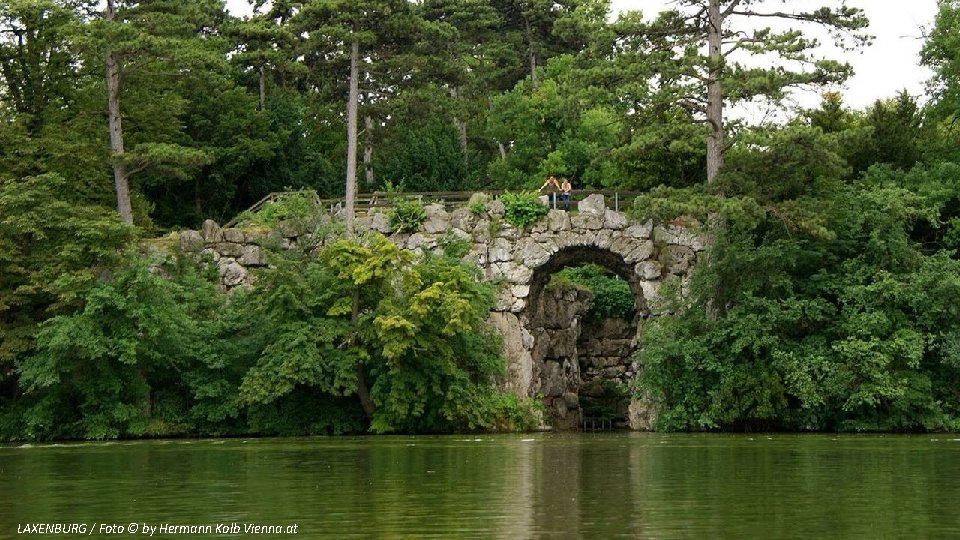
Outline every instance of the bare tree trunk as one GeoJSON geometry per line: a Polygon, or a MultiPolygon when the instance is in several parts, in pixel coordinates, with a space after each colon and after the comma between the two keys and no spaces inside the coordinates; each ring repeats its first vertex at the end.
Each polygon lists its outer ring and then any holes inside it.
{"type": "Polygon", "coordinates": [[[259,68],[259,111],[265,111],[266,88],[265,77],[265,71],[263,64],[259,68]]]}
{"type": "MultiPolygon", "coordinates": [[[[129,189],[128,172],[123,161],[124,147],[120,105],[120,77],[118,61],[108,47],[105,55],[106,73],[106,83],[108,98],[108,113],[109,131],[118,211],[122,221],[127,224],[133,224],[133,219],[129,189]]],[[[114,0],[108,0],[104,18],[109,21],[114,20],[114,0]]]]}
{"type": "Polygon", "coordinates": [[[364,145],[363,162],[364,166],[365,182],[369,189],[372,189],[375,181],[372,163],[373,143],[373,122],[371,117],[367,115],[364,118],[365,140],[364,145]]]}
{"type": "Polygon", "coordinates": [[[499,141],[497,142],[501,160],[506,160],[507,158],[507,152],[505,147],[503,143],[499,141]]]}
{"type": "Polygon", "coordinates": [[[724,129],[723,120],[723,100],[721,80],[723,58],[721,50],[723,20],[720,8],[720,0],[709,0],[708,11],[707,36],[709,56],[709,69],[707,87],[707,120],[710,127],[710,132],[707,143],[707,184],[713,184],[723,164],[724,129]]]}
{"type": "MultiPolygon", "coordinates": [[[[369,394],[369,389],[365,377],[364,363],[358,361],[356,365],[357,389],[357,394],[362,407],[368,419],[372,418],[375,411],[375,407],[369,394]]],[[[359,318],[359,296],[360,292],[358,288],[354,288],[352,298],[352,311],[351,320],[354,330],[356,335],[359,318]]]]}
{"type": "MultiPolygon", "coordinates": [[[[461,120],[456,116],[453,117],[453,122],[457,130],[464,164],[465,168],[468,163],[468,138],[466,121],[461,120]]],[[[459,100],[459,92],[457,88],[451,88],[450,93],[451,97],[455,100],[459,100]]]]}
{"type": "Polygon", "coordinates": [[[357,138],[358,94],[358,79],[359,45],[357,41],[353,41],[351,45],[349,92],[347,108],[348,123],[347,144],[347,161],[345,205],[346,236],[350,238],[354,236],[356,177],[357,138]]]}
{"type": "Polygon", "coordinates": [[[531,79],[532,87],[536,88],[537,84],[536,73],[537,62],[533,43],[532,30],[529,21],[525,21],[528,44],[529,59],[531,74],[531,79]]]}

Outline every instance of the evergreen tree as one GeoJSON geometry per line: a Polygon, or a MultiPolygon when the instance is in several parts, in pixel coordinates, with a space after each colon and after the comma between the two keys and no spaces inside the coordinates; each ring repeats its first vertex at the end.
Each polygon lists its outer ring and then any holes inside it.
{"type": "Polygon", "coordinates": [[[677,101],[707,125],[706,175],[708,183],[712,183],[721,170],[725,146],[724,106],[759,98],[781,100],[790,88],[802,85],[818,85],[843,81],[851,74],[849,65],[813,57],[818,41],[805,36],[801,28],[778,30],[767,27],[745,30],[754,23],[769,20],[780,20],[795,24],[825,28],[844,48],[848,42],[855,46],[867,42],[870,37],[857,33],[869,24],[862,10],[844,5],[834,8],[826,6],[809,11],[779,10],[781,4],[764,0],[679,0],[677,10],[662,13],[650,31],[666,38],[664,43],[674,54],[668,62],[676,66],[670,71],[679,72],[671,85],[664,86],[665,98],[677,101]],[[760,67],[735,61],[735,53],[757,56],[774,55],[779,60],[772,67],[760,67]],[[699,52],[706,44],[707,55],[699,52]]]}

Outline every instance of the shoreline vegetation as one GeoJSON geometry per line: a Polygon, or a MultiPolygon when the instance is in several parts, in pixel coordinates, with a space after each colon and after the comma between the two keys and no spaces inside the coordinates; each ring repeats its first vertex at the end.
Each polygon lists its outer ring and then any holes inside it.
{"type": "MultiPolygon", "coordinates": [[[[684,0],[652,21],[632,12],[610,21],[605,0],[541,2],[386,1],[276,3],[243,20],[231,17],[218,0],[110,2],[108,13],[68,0],[13,0],[0,5],[0,441],[134,438],[179,435],[225,436],[516,431],[538,425],[541,405],[499,390],[506,370],[498,337],[486,323],[495,288],[459,261],[455,242],[447,254],[416,258],[376,235],[270,253],[254,287],[224,295],[216,287],[216,270],[168,250],[177,231],[234,216],[271,191],[311,189],[324,199],[363,189],[402,192],[511,190],[523,225],[536,222],[543,210],[529,194],[549,176],[570,179],[575,188],[642,191],[629,210],[633,216],[665,221],[687,216],[705,224],[712,241],[686,292],[663,290],[667,313],[644,321],[635,360],[644,367],[629,393],[656,402],[658,431],[923,432],[960,430],[960,43],[954,37],[960,0],[942,0],[920,60],[935,72],[925,96],[891,95],[862,110],[849,109],[838,92],[826,92],[816,109],[784,109],[782,123],[723,122],[723,108],[750,100],[779,104],[792,86],[840,84],[850,73],[841,61],[817,59],[802,31],[746,33],[730,0],[684,0]],[[740,53],[777,56],[769,68],[745,68],[740,53]]],[[[788,13],[791,24],[823,26],[863,45],[866,20],[860,10],[828,0],[811,13],[788,13]]],[[[415,231],[424,217],[412,200],[392,213],[391,227],[415,231]]],[[[268,227],[305,209],[291,206],[249,216],[251,227],[268,227]]]]}

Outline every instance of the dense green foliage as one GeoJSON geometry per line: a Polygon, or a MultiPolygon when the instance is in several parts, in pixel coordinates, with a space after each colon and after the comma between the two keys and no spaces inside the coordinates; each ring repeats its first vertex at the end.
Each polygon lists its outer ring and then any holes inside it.
{"type": "MultiPolygon", "coordinates": [[[[112,165],[119,162],[128,173],[137,224],[150,227],[198,226],[207,217],[223,222],[273,190],[310,188],[324,198],[342,195],[346,136],[345,94],[348,84],[348,44],[355,41],[361,50],[359,106],[361,190],[373,191],[393,182],[414,191],[534,188],[548,174],[568,176],[576,186],[649,188],[665,182],[679,187],[703,181],[705,130],[700,127],[702,95],[697,88],[705,59],[691,51],[701,27],[683,28],[682,12],[672,11],[651,22],[632,12],[608,22],[609,0],[515,1],[383,0],[256,3],[254,14],[242,19],[231,16],[220,1],[116,0],[115,18],[108,20],[95,3],[69,0],[7,0],[0,3],[0,175],[14,179],[45,173],[61,174],[89,203],[113,205],[112,165]],[[107,49],[117,60],[124,151],[112,157],[103,113],[107,100],[103,61],[107,49]]],[[[776,100],[796,78],[766,70],[748,70],[749,82],[733,85],[743,67],[730,63],[728,101],[767,95],[776,100]]],[[[747,49],[765,48],[782,54],[794,44],[804,50],[809,43],[791,34],[754,36],[747,49]]],[[[816,72],[801,79],[824,83],[845,75],[843,65],[820,62],[816,72]]],[[[942,53],[930,45],[929,62],[941,62],[942,53]]]]}
{"type": "MultiPolygon", "coordinates": [[[[257,2],[254,15],[239,20],[218,1],[118,0],[113,20],[94,2],[65,0],[0,0],[0,436],[7,438],[112,437],[183,433],[278,434],[492,429],[523,426],[525,403],[489,389],[504,368],[484,319],[492,294],[455,261],[471,247],[452,235],[441,244],[449,256],[412,261],[380,238],[303,247],[303,254],[274,255],[255,288],[223,297],[203,272],[165,253],[169,240],[137,242],[160,231],[230,218],[271,191],[312,189],[271,203],[241,221],[252,228],[319,227],[315,198],[344,194],[349,43],[360,46],[361,189],[504,190],[505,217],[490,216],[487,232],[532,225],[548,211],[529,190],[549,174],[569,177],[575,186],[648,190],[633,206],[638,218],[697,219],[713,243],[688,288],[665,279],[658,316],[644,323],[640,392],[658,398],[665,429],[931,430],[960,428],[958,294],[960,235],[959,40],[960,2],[943,0],[921,58],[935,73],[928,101],[902,93],[853,111],[833,92],[816,109],[793,111],[783,125],[709,122],[705,85],[722,81],[722,103],[783,98],[791,84],[839,82],[850,72],[844,63],[818,60],[810,69],[744,67],[736,54],[719,63],[703,56],[707,0],[683,0],[653,20],[630,12],[610,21],[608,0],[504,1],[397,0],[257,2]],[[108,50],[118,65],[125,150],[110,151],[104,59],[108,50]],[[136,227],[122,225],[115,216],[114,167],[128,172],[136,227]],[[706,187],[706,140],[724,140],[723,167],[706,187]]],[[[809,61],[812,42],[796,31],[744,30],[723,22],[726,52],[771,53],[792,62],[809,61]]],[[[862,11],[844,6],[790,14],[782,2],[716,0],[730,17],[757,17],[754,8],[776,6],[776,17],[856,32],[863,28],[862,11]]],[[[634,308],[625,282],[582,268],[569,276],[593,289],[595,317],[628,316],[634,308]]],[[[412,232],[426,219],[420,203],[400,201],[389,217],[394,230],[412,232]]],[[[485,218],[486,204],[475,198],[471,212],[485,218]]]]}
{"type": "Polygon", "coordinates": [[[402,198],[396,198],[393,202],[393,206],[388,212],[388,222],[391,230],[403,233],[411,233],[416,232],[426,219],[427,215],[423,204],[419,200],[402,198]]]}
{"type": "Polygon", "coordinates": [[[549,213],[549,208],[541,202],[536,192],[526,192],[514,193],[508,192],[503,194],[500,198],[504,205],[505,209],[504,219],[512,225],[522,228],[537,222],[549,213]]]}
{"type": "Polygon", "coordinates": [[[85,283],[76,294],[77,311],[49,318],[39,325],[32,354],[23,356],[17,367],[24,396],[6,410],[0,425],[3,438],[106,438],[183,433],[240,434],[312,434],[372,431],[435,432],[528,427],[527,405],[490,389],[495,377],[504,375],[499,340],[485,321],[493,299],[491,287],[480,284],[473,271],[446,256],[416,260],[377,234],[361,242],[340,241],[313,256],[289,253],[274,256],[272,268],[262,273],[256,287],[223,297],[192,263],[131,253],[117,271],[85,283]],[[367,419],[356,398],[362,385],[376,407],[367,419]],[[355,318],[350,298],[358,297],[355,318]]]}
{"type": "Polygon", "coordinates": [[[255,226],[269,228],[276,227],[281,221],[289,221],[299,223],[308,221],[318,213],[318,207],[316,203],[316,193],[307,191],[286,192],[276,199],[269,200],[254,212],[248,211],[239,215],[236,221],[244,226],[255,226]]]}
{"type": "Polygon", "coordinates": [[[587,264],[577,267],[566,268],[554,274],[548,286],[568,284],[575,284],[589,289],[593,296],[587,314],[588,320],[594,323],[599,323],[608,318],[619,318],[631,320],[635,312],[635,303],[634,294],[627,282],[599,265],[593,264],[587,264]]]}
{"type": "MultiPolygon", "coordinates": [[[[736,199],[711,200],[707,194],[693,195],[700,209],[725,225],[715,228],[710,262],[697,271],[688,298],[673,295],[668,306],[677,316],[653,319],[645,326],[641,358],[646,367],[638,387],[662,401],[659,426],[664,429],[910,430],[960,429],[960,349],[956,348],[960,334],[960,267],[954,237],[956,219],[960,213],[960,167],[952,162],[917,166],[908,172],[877,166],[852,183],[826,177],[768,198],[753,188],[736,199]]],[[[643,207],[681,208],[689,204],[688,193],[660,193],[647,197],[643,207]]]]}

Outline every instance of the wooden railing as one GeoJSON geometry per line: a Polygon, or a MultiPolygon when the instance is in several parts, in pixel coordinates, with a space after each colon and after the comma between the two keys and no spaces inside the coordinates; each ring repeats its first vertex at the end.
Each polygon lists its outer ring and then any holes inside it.
{"type": "MultiPolygon", "coordinates": [[[[425,204],[438,203],[450,208],[465,206],[475,191],[443,192],[378,192],[358,194],[355,199],[357,213],[367,211],[373,208],[388,208],[393,206],[395,200],[406,200],[415,199],[425,204]]],[[[344,197],[321,199],[315,190],[298,190],[296,191],[272,192],[255,203],[245,211],[227,222],[223,227],[233,227],[246,215],[256,212],[268,204],[293,196],[304,195],[317,207],[333,213],[344,204],[344,197]]],[[[592,190],[572,190],[571,195],[571,204],[574,209],[575,203],[590,195],[598,193],[604,195],[607,207],[617,211],[623,206],[629,206],[634,198],[642,193],[638,191],[592,190]]],[[[508,191],[502,190],[482,191],[495,199],[508,191]]],[[[559,209],[561,204],[558,193],[552,206],[559,209]]]]}

